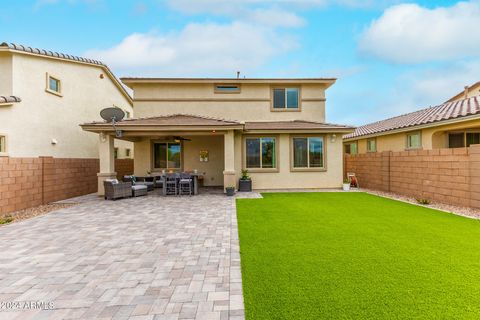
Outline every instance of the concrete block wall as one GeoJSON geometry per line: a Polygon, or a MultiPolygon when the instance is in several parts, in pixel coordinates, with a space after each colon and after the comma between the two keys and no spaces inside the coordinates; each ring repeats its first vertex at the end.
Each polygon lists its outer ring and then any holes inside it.
{"type": "Polygon", "coordinates": [[[371,153],[345,156],[345,172],[354,172],[357,176],[361,187],[390,192],[455,205],[480,208],[480,145],[475,145],[468,148],[421,150],[417,150],[398,152],[371,153]]]}
{"type": "MultiPolygon", "coordinates": [[[[54,158],[50,157],[26,158],[20,158],[0,157],[0,217],[10,212],[15,211],[70,198],[96,192],[97,188],[97,174],[99,170],[99,159],[54,158]]],[[[133,159],[117,159],[115,164],[121,175],[133,173],[133,159]]]]}

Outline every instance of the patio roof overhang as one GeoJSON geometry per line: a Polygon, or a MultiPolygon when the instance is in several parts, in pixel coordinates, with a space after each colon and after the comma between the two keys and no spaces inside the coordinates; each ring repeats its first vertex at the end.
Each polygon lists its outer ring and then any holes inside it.
{"type": "Polygon", "coordinates": [[[354,131],[354,127],[342,125],[309,121],[298,120],[288,121],[273,121],[241,122],[190,115],[185,115],[177,114],[177,115],[132,119],[128,119],[115,123],[115,129],[112,123],[102,122],[93,122],[80,125],[84,131],[115,135],[115,130],[122,130],[122,139],[134,141],[138,137],[152,136],[187,135],[223,134],[231,130],[239,130],[247,134],[268,133],[333,133],[346,134],[354,131]]]}
{"type": "Polygon", "coordinates": [[[128,119],[121,121],[115,123],[115,129],[112,123],[102,122],[97,122],[87,123],[80,125],[83,130],[91,132],[111,134],[115,134],[115,130],[121,130],[124,137],[132,137],[158,135],[185,134],[195,135],[216,132],[222,132],[230,130],[243,130],[243,124],[234,121],[189,115],[182,115],[179,114],[175,115],[132,119],[128,119]]]}

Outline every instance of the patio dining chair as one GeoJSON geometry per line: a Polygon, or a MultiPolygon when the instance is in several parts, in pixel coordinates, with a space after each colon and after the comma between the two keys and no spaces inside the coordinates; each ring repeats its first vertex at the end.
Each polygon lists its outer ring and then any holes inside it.
{"type": "Polygon", "coordinates": [[[163,191],[164,195],[177,195],[178,193],[177,182],[178,178],[178,174],[174,173],[170,173],[165,176],[164,186],[163,191]]]}
{"type": "Polygon", "coordinates": [[[193,180],[191,175],[188,173],[180,173],[179,186],[179,194],[182,195],[192,195],[193,180]]]}

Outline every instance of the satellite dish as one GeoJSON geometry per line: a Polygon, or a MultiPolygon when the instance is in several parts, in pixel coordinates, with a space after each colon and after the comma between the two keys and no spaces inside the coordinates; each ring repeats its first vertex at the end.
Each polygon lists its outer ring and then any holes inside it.
{"type": "Polygon", "coordinates": [[[125,116],[125,112],[121,109],[117,107],[111,107],[107,108],[104,108],[104,109],[100,111],[100,115],[105,121],[109,123],[112,122],[114,123],[122,120],[125,116]]]}

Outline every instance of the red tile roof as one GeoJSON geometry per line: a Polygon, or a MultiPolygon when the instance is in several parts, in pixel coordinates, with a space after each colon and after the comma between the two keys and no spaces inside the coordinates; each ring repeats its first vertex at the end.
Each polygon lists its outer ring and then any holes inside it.
{"type": "Polygon", "coordinates": [[[480,97],[473,97],[452,102],[447,102],[437,106],[431,107],[410,113],[398,116],[358,127],[353,133],[346,135],[342,138],[347,139],[386,132],[393,130],[412,127],[412,130],[416,126],[440,122],[448,120],[456,119],[468,116],[480,114],[480,97]]]}
{"type": "Polygon", "coordinates": [[[21,98],[17,96],[0,96],[0,104],[10,103],[14,103],[21,102],[21,98]]]}
{"type": "Polygon", "coordinates": [[[47,50],[30,47],[19,44],[4,42],[0,44],[0,47],[5,47],[14,50],[19,51],[23,51],[28,53],[32,53],[41,55],[53,57],[81,62],[105,66],[107,66],[101,62],[97,60],[90,59],[76,56],[47,50]]]}

